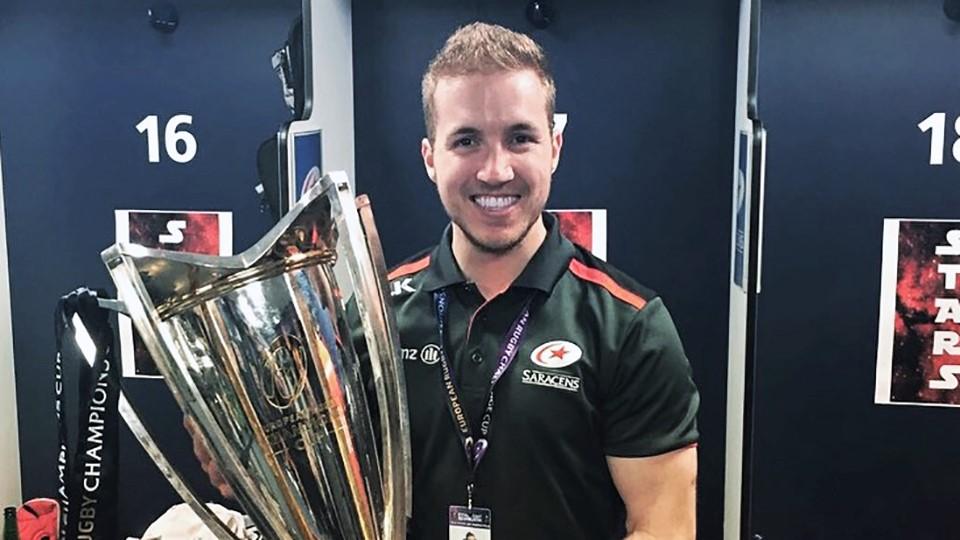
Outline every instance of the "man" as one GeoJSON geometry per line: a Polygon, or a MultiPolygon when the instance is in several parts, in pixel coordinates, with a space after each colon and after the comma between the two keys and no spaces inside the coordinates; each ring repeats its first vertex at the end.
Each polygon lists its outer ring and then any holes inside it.
{"type": "MultiPolygon", "coordinates": [[[[449,539],[454,510],[492,526],[493,537],[501,539],[686,539],[695,537],[696,419],[698,395],[674,325],[657,295],[560,236],[555,219],[543,212],[564,139],[553,131],[555,88],[541,48],[528,37],[494,25],[474,23],[456,31],[430,64],[421,85],[427,133],[420,146],[424,165],[452,222],[435,248],[402,264],[390,274],[404,361],[412,437],[414,507],[408,537],[427,540],[449,539]]],[[[202,447],[197,449],[205,468],[225,494],[227,489],[202,447]]]]}
{"type": "Polygon", "coordinates": [[[452,222],[436,248],[403,264],[390,274],[393,289],[402,347],[419,353],[419,360],[405,362],[412,436],[414,510],[409,536],[419,539],[448,538],[448,507],[473,506],[490,512],[494,537],[504,539],[567,538],[691,538],[695,536],[696,426],[698,395],[673,324],[661,300],[655,294],[560,236],[555,220],[543,212],[563,143],[562,133],[552,133],[555,91],[542,49],[528,37],[498,26],[474,23],[452,34],[423,77],[422,93],[427,135],[420,146],[424,165],[452,222]]]}

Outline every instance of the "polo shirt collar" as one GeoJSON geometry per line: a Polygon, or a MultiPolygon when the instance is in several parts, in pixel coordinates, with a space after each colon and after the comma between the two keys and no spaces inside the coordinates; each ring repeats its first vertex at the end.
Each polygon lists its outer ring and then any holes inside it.
{"type": "MultiPolygon", "coordinates": [[[[546,233],[544,241],[521,273],[510,287],[523,287],[535,289],[550,293],[556,283],[566,270],[575,252],[574,246],[561,234],[555,217],[544,211],[543,216],[546,233]]],[[[425,271],[423,285],[425,290],[432,292],[447,287],[467,282],[452,252],[452,225],[447,225],[440,241],[431,254],[430,265],[425,271]]]]}

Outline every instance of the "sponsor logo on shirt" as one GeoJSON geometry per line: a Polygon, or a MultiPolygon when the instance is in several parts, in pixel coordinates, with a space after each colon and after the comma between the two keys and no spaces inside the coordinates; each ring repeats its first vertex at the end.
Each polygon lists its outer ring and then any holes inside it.
{"type": "Polygon", "coordinates": [[[395,281],[390,284],[390,293],[391,297],[394,297],[415,292],[415,288],[411,284],[413,278],[407,277],[405,278],[401,278],[395,281]]]}
{"type": "Polygon", "coordinates": [[[522,372],[522,383],[527,384],[548,387],[574,392],[579,392],[581,385],[581,379],[578,377],[554,373],[549,373],[531,369],[524,369],[522,372]]]}
{"type": "Polygon", "coordinates": [[[555,369],[569,366],[581,359],[582,355],[582,351],[580,347],[573,343],[563,340],[555,340],[543,344],[539,346],[532,352],[530,357],[533,363],[541,367],[555,369]]]}
{"type": "Polygon", "coordinates": [[[438,345],[430,343],[420,348],[411,348],[405,347],[401,349],[401,356],[402,360],[411,361],[421,361],[427,365],[433,365],[440,361],[440,349],[438,345]]]}
{"type": "Polygon", "coordinates": [[[427,344],[420,350],[420,358],[422,362],[428,365],[436,364],[440,359],[440,347],[435,344],[427,344]]]}

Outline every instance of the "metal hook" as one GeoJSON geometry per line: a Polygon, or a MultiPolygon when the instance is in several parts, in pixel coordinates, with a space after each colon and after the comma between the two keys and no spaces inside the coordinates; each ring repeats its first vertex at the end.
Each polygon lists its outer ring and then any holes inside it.
{"type": "Polygon", "coordinates": [[[129,313],[124,303],[120,299],[103,298],[97,297],[97,305],[102,308],[124,314],[129,316],[129,313]]]}

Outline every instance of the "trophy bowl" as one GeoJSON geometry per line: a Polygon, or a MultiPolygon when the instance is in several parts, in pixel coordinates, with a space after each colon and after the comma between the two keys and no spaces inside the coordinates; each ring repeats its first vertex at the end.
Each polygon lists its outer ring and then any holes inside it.
{"type": "MultiPolygon", "coordinates": [[[[194,421],[215,462],[239,502],[265,537],[280,539],[403,539],[410,508],[409,427],[396,327],[388,302],[385,265],[368,200],[354,201],[345,173],[330,173],[308,191],[264,238],[238,256],[218,257],[150,249],[134,244],[115,244],[101,254],[116,285],[120,309],[128,314],[184,414],[194,421]]],[[[220,539],[235,538],[197,498],[162,453],[128,400],[121,396],[120,414],[171,484],[220,539]]]]}

